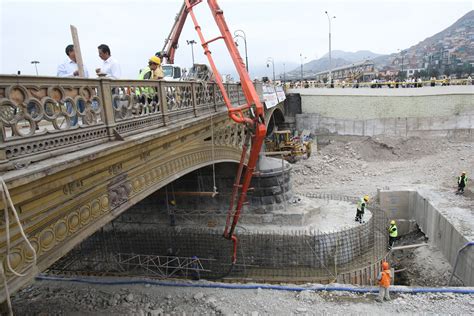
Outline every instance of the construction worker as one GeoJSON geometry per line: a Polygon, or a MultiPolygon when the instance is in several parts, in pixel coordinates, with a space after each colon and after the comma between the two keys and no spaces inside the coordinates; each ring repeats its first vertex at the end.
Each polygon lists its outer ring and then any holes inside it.
{"type": "Polygon", "coordinates": [[[463,194],[468,181],[468,179],[466,175],[466,171],[464,171],[460,174],[462,175],[458,177],[458,182],[457,180],[458,185],[458,189],[456,193],[457,194],[463,194]]]}
{"type": "Polygon", "coordinates": [[[398,231],[397,229],[396,222],[393,220],[391,220],[389,230],[388,228],[389,234],[389,245],[388,249],[391,250],[396,239],[398,235],[398,231]]]}
{"type": "Polygon", "coordinates": [[[174,200],[170,200],[169,205],[168,211],[170,222],[170,226],[174,227],[175,225],[176,227],[176,216],[175,218],[176,201],[174,200]]]}
{"type": "Polygon", "coordinates": [[[379,295],[376,299],[376,301],[381,302],[385,299],[386,301],[390,301],[389,289],[391,282],[391,273],[390,268],[388,262],[384,261],[383,263],[382,261],[382,270],[379,274],[377,280],[378,278],[379,284],[379,295]]]}
{"type": "Polygon", "coordinates": [[[143,80],[155,80],[162,79],[163,77],[163,71],[161,67],[161,60],[160,58],[156,56],[151,56],[148,62],[148,66],[141,70],[138,79],[143,80]]]}
{"type": "MultiPolygon", "coordinates": [[[[138,79],[141,80],[155,80],[163,78],[163,72],[161,68],[161,61],[159,57],[151,56],[148,62],[148,66],[141,70],[138,79]]],[[[149,103],[153,101],[157,102],[157,97],[155,94],[156,90],[151,87],[146,87],[138,88],[138,86],[135,90],[136,95],[140,97],[140,103],[146,103],[147,100],[149,103]],[[145,100],[145,95],[147,99],[145,100]]]]}
{"type": "Polygon", "coordinates": [[[200,280],[200,264],[199,260],[197,256],[192,256],[192,261],[190,266],[191,270],[190,274],[192,278],[192,280],[200,280]]]}
{"type": "Polygon", "coordinates": [[[366,196],[360,198],[357,204],[357,210],[355,220],[357,222],[364,223],[362,219],[364,214],[365,208],[369,201],[369,197],[368,195],[364,195],[366,196]]]}

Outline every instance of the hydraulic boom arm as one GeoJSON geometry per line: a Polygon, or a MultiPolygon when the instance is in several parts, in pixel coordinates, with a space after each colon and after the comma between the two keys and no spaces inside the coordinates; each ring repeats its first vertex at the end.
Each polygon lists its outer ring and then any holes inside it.
{"type": "Polygon", "coordinates": [[[224,18],[223,12],[218,5],[216,0],[207,0],[210,9],[221,35],[211,40],[205,40],[203,34],[193,11],[193,7],[202,2],[202,0],[186,0],[178,16],[165,46],[169,44],[169,50],[163,49],[168,54],[169,62],[173,61],[178,39],[184,25],[185,20],[188,14],[191,16],[193,22],[206,56],[208,60],[216,79],[216,82],[221,92],[229,113],[229,117],[237,123],[245,124],[247,133],[234,185],[224,232],[224,237],[233,241],[233,250],[232,263],[236,262],[237,237],[233,234],[243,206],[246,202],[248,188],[255,170],[259,155],[266,133],[266,126],[264,120],[264,108],[260,100],[248,73],[224,18]],[[223,84],[222,80],[209,50],[209,44],[219,39],[223,39],[239,75],[241,84],[246,100],[246,105],[233,106],[223,84]],[[244,172],[244,165],[248,147],[249,139],[251,139],[250,151],[248,155],[247,167],[244,172]]]}
{"type": "MultiPolygon", "coordinates": [[[[178,42],[188,14],[186,3],[184,2],[179,12],[176,16],[174,24],[168,36],[165,41],[164,45],[161,52],[164,58],[163,63],[170,64],[174,64],[174,58],[176,51],[178,47],[178,42]]],[[[193,0],[192,3],[196,1],[193,0]]]]}

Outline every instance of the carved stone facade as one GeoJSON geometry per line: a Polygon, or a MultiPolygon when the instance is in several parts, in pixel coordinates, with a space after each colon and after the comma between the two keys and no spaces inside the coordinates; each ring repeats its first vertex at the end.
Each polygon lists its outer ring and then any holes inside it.
{"type": "MultiPolygon", "coordinates": [[[[224,110],[225,106],[223,98],[215,83],[179,82],[156,81],[152,80],[119,81],[88,79],[0,76],[0,170],[8,170],[25,168],[32,162],[76,151],[78,146],[82,148],[90,147],[149,130],[167,127],[171,125],[178,126],[182,121],[204,116],[224,110]]],[[[236,84],[226,84],[226,89],[233,105],[242,105],[245,101],[241,86],[236,84]]]]}

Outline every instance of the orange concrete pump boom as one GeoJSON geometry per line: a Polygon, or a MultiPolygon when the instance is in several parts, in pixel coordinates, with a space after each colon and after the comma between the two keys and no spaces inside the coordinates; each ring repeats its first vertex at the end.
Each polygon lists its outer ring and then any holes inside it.
{"type": "Polygon", "coordinates": [[[237,237],[233,234],[243,206],[246,202],[248,189],[258,161],[259,155],[266,133],[266,126],[264,120],[264,108],[247,71],[224,18],[223,12],[215,0],[207,0],[209,7],[220,32],[220,36],[210,40],[205,40],[200,26],[193,11],[193,7],[199,4],[203,0],[185,0],[168,39],[165,44],[164,53],[169,62],[173,62],[178,40],[188,13],[191,17],[193,22],[206,56],[207,57],[228,110],[229,117],[237,123],[245,124],[247,133],[234,185],[224,232],[224,237],[233,241],[233,250],[232,263],[236,262],[237,237]],[[219,39],[223,39],[239,75],[242,88],[246,101],[245,105],[233,106],[223,84],[222,80],[209,50],[209,44],[219,39]],[[247,154],[249,138],[251,141],[250,151],[248,155],[247,167],[244,172],[244,165],[247,154]]]}

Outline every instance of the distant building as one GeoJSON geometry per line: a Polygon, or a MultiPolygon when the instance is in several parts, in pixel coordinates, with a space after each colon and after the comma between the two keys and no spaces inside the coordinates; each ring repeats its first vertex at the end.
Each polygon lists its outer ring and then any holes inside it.
{"type": "MultiPolygon", "coordinates": [[[[375,77],[375,63],[369,60],[358,62],[343,66],[332,69],[332,79],[337,80],[342,80],[351,81],[355,79],[359,81],[366,81],[370,80],[375,77]]],[[[318,81],[327,81],[329,77],[329,71],[324,71],[315,74],[311,79],[314,79],[318,81]]]]}

